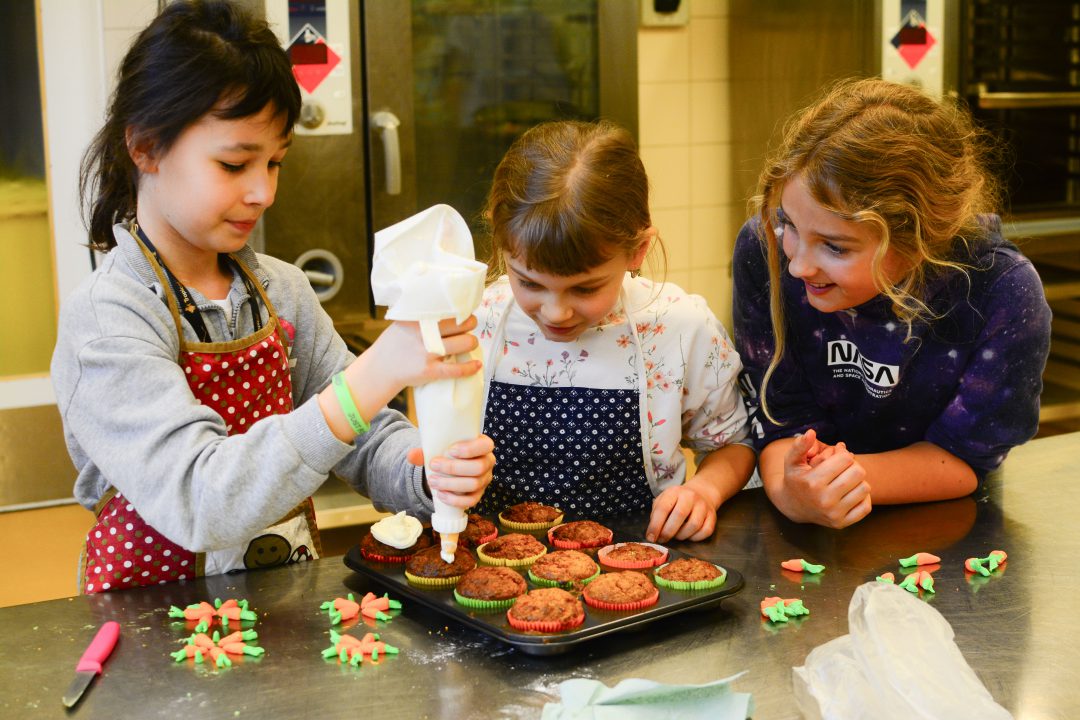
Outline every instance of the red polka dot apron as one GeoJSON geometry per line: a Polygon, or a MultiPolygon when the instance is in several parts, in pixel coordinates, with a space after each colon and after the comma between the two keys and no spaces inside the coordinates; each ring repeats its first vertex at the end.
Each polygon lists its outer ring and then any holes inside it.
{"type": "MultiPolygon", "coordinates": [[[[124,496],[111,487],[95,508],[97,520],[87,536],[80,588],[86,594],[162,583],[237,570],[267,567],[317,558],[321,552],[312,501],[309,497],[286,516],[237,547],[197,554],[170,541],[147,524],[124,496]]],[[[290,339],[260,283],[235,256],[228,256],[240,270],[252,300],[257,294],[268,311],[268,321],[251,335],[228,342],[187,342],[182,334],[181,311],[189,318],[197,312],[186,291],[158,259],[147,239],[135,228],[134,236],[161,281],[180,339],[179,363],[197,401],[222,415],[229,435],[242,434],[262,417],[292,411],[291,381],[287,348],[290,339]]],[[[201,319],[192,323],[201,337],[206,334],[201,319]]],[[[252,304],[252,317],[258,319],[257,305],[252,304]]]]}

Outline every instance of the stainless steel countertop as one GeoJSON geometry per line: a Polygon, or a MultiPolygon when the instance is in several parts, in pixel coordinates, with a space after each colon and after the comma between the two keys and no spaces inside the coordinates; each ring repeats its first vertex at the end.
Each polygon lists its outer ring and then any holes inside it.
{"type": "MultiPolygon", "coordinates": [[[[1037,440],[1014,450],[1004,467],[973,497],[933,504],[875,509],[869,518],[842,532],[792,524],[773,510],[760,490],[742,492],[721,511],[717,534],[706,543],[677,545],[682,550],[739,570],[746,576],[747,588],[717,607],[589,643],[566,655],[532,657],[412,603],[381,629],[384,640],[401,648],[401,655],[355,669],[320,658],[328,644],[328,622],[318,604],[346,593],[381,589],[352,572],[336,557],[285,568],[88,597],[79,597],[0,609],[0,717],[337,718],[377,712],[379,718],[533,718],[557,695],[557,683],[572,677],[596,678],[610,685],[630,676],[670,683],[703,683],[748,670],[734,688],[753,694],[757,718],[798,718],[791,690],[791,671],[815,647],[847,632],[847,608],[854,588],[887,570],[898,571],[897,558],[926,550],[944,558],[929,601],[953,626],[959,648],[996,700],[1020,718],[1067,718],[1080,710],[1080,674],[1077,650],[1080,543],[1080,476],[1074,459],[1080,455],[1080,433],[1037,440]],[[268,650],[263,658],[220,670],[174,662],[168,655],[186,634],[167,619],[167,608],[215,598],[247,598],[258,615],[259,644],[268,650]],[[72,713],[66,715],[59,701],[82,652],[102,623],[113,618],[122,624],[120,641],[104,671],[72,713]],[[761,620],[757,604],[766,595],[800,596],[813,614],[774,628],[761,620]],[[1010,561],[1002,574],[971,585],[962,570],[965,557],[986,555],[993,549],[1007,550],[1010,561]],[[828,565],[823,575],[804,578],[780,570],[779,562],[796,556],[828,565]]],[[[641,532],[642,519],[610,524],[628,532],[641,532]]]]}

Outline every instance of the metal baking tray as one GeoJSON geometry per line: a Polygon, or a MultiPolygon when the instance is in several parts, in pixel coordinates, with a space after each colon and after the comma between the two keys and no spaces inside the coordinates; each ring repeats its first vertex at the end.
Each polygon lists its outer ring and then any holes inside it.
{"type": "MultiPolygon", "coordinates": [[[[386,586],[393,598],[417,602],[460,623],[511,645],[530,655],[553,655],[567,652],[577,644],[642,625],[686,611],[704,609],[718,605],[725,598],[733,595],[744,587],[744,578],[739,572],[725,565],[721,565],[728,573],[724,584],[712,590],[692,591],[677,591],[659,587],[659,602],[648,608],[631,612],[600,611],[585,604],[585,619],[583,624],[571,630],[549,634],[521,632],[511,627],[506,618],[506,610],[479,611],[467,608],[456,602],[452,589],[427,589],[411,585],[404,575],[404,565],[374,562],[363,558],[358,545],[351,548],[344,557],[344,563],[351,569],[386,586]]],[[[627,536],[616,531],[613,542],[644,542],[644,538],[627,536]]],[[[668,547],[668,562],[690,555],[668,547]]],[[[513,568],[522,574],[530,591],[538,586],[529,580],[526,568],[513,568]]],[[[531,533],[553,551],[544,533],[531,533]]],[[[586,551],[595,561],[597,548],[586,551]]],[[[501,535],[507,531],[495,519],[501,535]]],[[[651,575],[652,570],[637,570],[651,575]]],[[[602,572],[611,570],[601,565],[602,572]]]]}

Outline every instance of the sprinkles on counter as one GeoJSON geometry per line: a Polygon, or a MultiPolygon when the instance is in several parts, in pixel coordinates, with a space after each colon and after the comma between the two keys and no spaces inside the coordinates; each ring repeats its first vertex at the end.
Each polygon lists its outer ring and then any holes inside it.
{"type": "Polygon", "coordinates": [[[781,562],[781,568],[795,572],[807,572],[813,574],[819,574],[825,569],[825,565],[813,564],[801,558],[797,558],[781,562]]]}
{"type": "Polygon", "coordinates": [[[905,568],[940,563],[940,557],[930,553],[922,552],[918,552],[908,557],[897,560],[901,566],[905,568]]]}

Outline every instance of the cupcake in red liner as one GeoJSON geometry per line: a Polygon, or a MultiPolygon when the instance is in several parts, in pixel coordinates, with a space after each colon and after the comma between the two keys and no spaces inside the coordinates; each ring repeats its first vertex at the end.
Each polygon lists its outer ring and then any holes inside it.
{"type": "MultiPolygon", "coordinates": [[[[480,545],[495,539],[498,535],[498,529],[493,522],[477,514],[469,514],[466,529],[459,534],[459,542],[470,548],[475,548],[480,545]]],[[[439,533],[433,530],[434,541],[435,545],[441,545],[439,533]]]]}
{"type": "Polygon", "coordinates": [[[463,574],[476,567],[476,560],[466,548],[459,547],[451,564],[441,558],[441,547],[430,547],[416,553],[406,562],[405,575],[409,582],[421,587],[432,588],[447,588],[455,585],[463,574]]]}
{"type": "Polygon", "coordinates": [[[658,567],[654,573],[654,581],[662,587],[675,590],[709,590],[722,586],[726,579],[726,571],[721,567],[696,558],[681,558],[670,563],[658,567]]]}
{"type": "Polygon", "coordinates": [[[559,550],[547,554],[536,560],[529,570],[529,578],[537,585],[548,587],[559,587],[568,588],[588,584],[600,574],[600,567],[585,553],[575,550],[559,550]]]}
{"type": "Polygon", "coordinates": [[[662,546],[650,543],[625,542],[606,546],[598,551],[597,557],[600,562],[609,567],[621,569],[646,569],[663,564],[667,559],[669,554],[667,549],[662,546]]]}
{"type": "Polygon", "coordinates": [[[376,540],[369,531],[360,541],[360,550],[362,557],[370,561],[388,563],[405,563],[408,559],[421,550],[431,547],[432,541],[428,533],[422,533],[412,545],[403,549],[396,548],[376,540]]]}
{"type": "Polygon", "coordinates": [[[609,544],[614,536],[612,530],[594,521],[585,520],[566,523],[554,527],[548,530],[548,538],[552,545],[560,549],[579,549],[599,547],[609,544]]]}
{"type": "Polygon", "coordinates": [[[659,598],[659,591],[645,574],[632,571],[621,571],[603,574],[584,588],[583,598],[590,607],[606,610],[619,611],[633,611],[655,605],[659,598]]]}
{"type": "Polygon", "coordinates": [[[547,548],[533,536],[522,533],[511,533],[498,537],[475,548],[480,561],[490,565],[503,565],[513,567],[529,565],[547,552],[547,548]]]}
{"type": "Polygon", "coordinates": [[[499,514],[499,520],[505,526],[513,530],[531,532],[546,530],[561,522],[564,516],[562,511],[555,507],[536,502],[524,502],[508,507],[499,514]]]}
{"type": "Polygon", "coordinates": [[[540,588],[531,591],[527,594],[518,598],[507,612],[507,619],[510,625],[517,630],[530,632],[553,633],[567,630],[580,626],[585,618],[584,608],[579,600],[565,590],[558,588],[540,588]]]}
{"type": "Polygon", "coordinates": [[[507,609],[514,603],[515,599],[527,592],[527,585],[523,577],[516,571],[506,567],[499,566],[495,567],[477,567],[463,574],[454,589],[454,596],[458,603],[471,609],[480,610],[507,609]]]}

